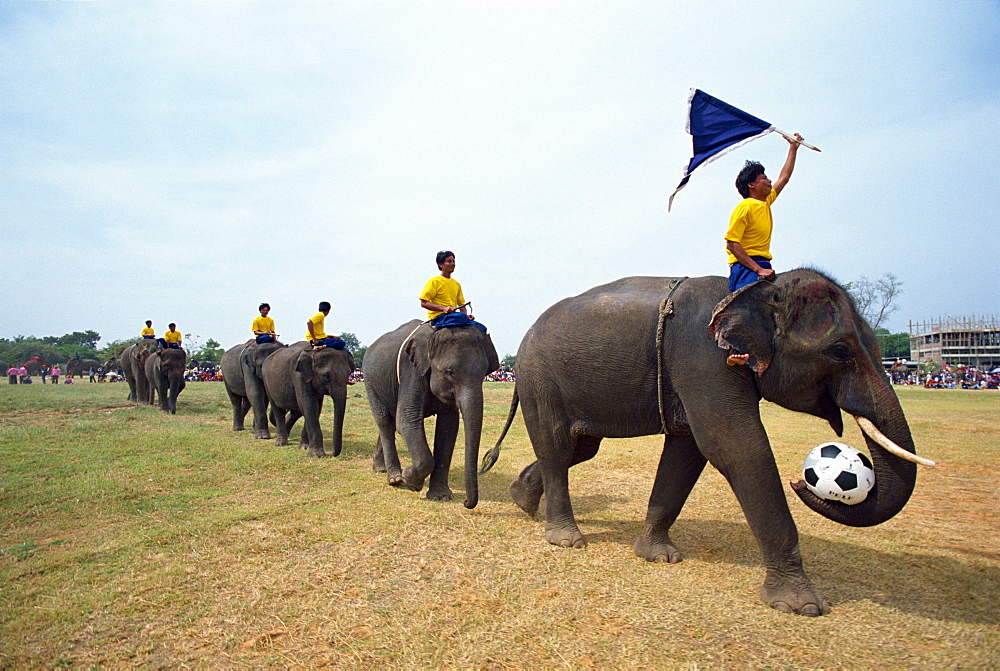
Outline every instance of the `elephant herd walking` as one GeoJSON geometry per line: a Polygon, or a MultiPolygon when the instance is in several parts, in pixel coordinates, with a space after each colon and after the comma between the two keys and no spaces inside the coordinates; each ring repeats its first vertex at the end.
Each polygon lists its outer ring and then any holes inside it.
{"type": "MultiPolygon", "coordinates": [[[[492,467],[519,405],[536,458],[509,487],[514,503],[534,517],[544,497],[545,539],[558,546],[580,548],[587,543],[575,520],[569,492],[568,469],[595,456],[604,438],[665,435],[644,525],[633,550],[650,562],[679,563],[682,554],[669,534],[702,471],[709,462],[729,481],[762,553],[766,574],[760,597],[777,610],[813,616],[829,613],[829,605],[804,572],[797,531],[759,410],[761,399],[826,420],[838,437],[843,431],[842,411],[854,417],[863,431],[877,478],[866,500],[854,506],[819,499],[800,482],[791,483],[793,491],[809,509],[847,526],[874,526],[894,517],[907,502],[915,486],[917,455],[904,413],[882,370],[877,340],[843,288],[815,270],[794,270],[730,293],[725,278],[625,278],[561,301],[543,313],[522,339],[515,365],[516,382],[507,423],[495,447],[484,457],[482,473],[492,467]],[[747,365],[726,365],[730,350],[750,356],[747,365]]],[[[437,329],[415,319],[378,338],[366,351],[364,369],[369,405],[378,430],[372,464],[394,486],[420,491],[428,480],[427,498],[450,501],[449,472],[461,418],[464,428],[465,507],[477,506],[479,446],[483,427],[483,380],[500,365],[490,335],[472,325],[437,329]],[[403,469],[396,447],[396,433],[403,438],[413,463],[403,469]],[[423,421],[436,415],[433,443],[429,445],[423,421]]],[[[319,418],[326,395],[334,403],[333,455],[341,454],[348,379],[356,364],[348,350],[314,349],[307,343],[249,343],[228,349],[221,364],[233,413],[233,431],[243,430],[245,417],[253,409],[253,438],[268,439],[274,424],[277,445],[287,445],[290,426],[303,417],[300,446],[312,457],[326,457],[319,418]]],[[[147,352],[140,341],[122,359],[133,396],[143,398],[143,367],[172,412],[180,388],[173,387],[174,362],[163,352],[147,352]]]]}
{"type": "Polygon", "coordinates": [[[124,349],[118,361],[129,388],[128,400],[141,405],[155,405],[158,396],[160,411],[176,414],[177,397],[186,386],[184,375],[186,364],[186,354],[183,349],[175,348],[162,349],[156,340],[142,339],[124,349]]]}

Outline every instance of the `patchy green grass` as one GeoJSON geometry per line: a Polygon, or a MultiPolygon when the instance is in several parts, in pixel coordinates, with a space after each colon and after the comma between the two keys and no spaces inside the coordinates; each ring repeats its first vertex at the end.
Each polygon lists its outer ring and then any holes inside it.
{"type": "MultiPolygon", "coordinates": [[[[998,505],[1000,458],[1000,394],[986,391],[902,389],[900,395],[920,452],[941,464],[921,469],[915,494],[900,516],[876,528],[849,530],[811,513],[789,492],[808,572],[835,609],[828,617],[810,619],[781,614],[763,605],[756,594],[763,577],[758,548],[723,477],[707,468],[675,527],[674,537],[686,557],[679,565],[650,564],[635,557],[630,546],[640,530],[661,444],[657,437],[605,441],[598,457],[573,469],[571,483],[577,517],[591,545],[582,552],[551,547],[542,538],[542,522],[529,519],[510,502],[507,487],[533,456],[519,415],[495,469],[481,478],[481,504],[470,512],[461,506],[461,454],[455,456],[453,503],[431,503],[417,493],[390,488],[369,466],[376,434],[361,384],[350,388],[343,455],[319,461],[230,430],[231,413],[221,383],[193,383],[181,394],[176,417],[127,405],[124,385],[0,386],[0,666],[128,666],[547,667],[992,667],[1000,663],[1000,562],[998,505]]],[[[834,435],[823,422],[764,403],[761,408],[783,477],[795,479],[807,450],[834,435]]],[[[492,445],[506,416],[513,385],[488,383],[484,450],[492,445]]],[[[849,426],[843,442],[864,446],[856,426],[849,426]]],[[[323,426],[333,425],[328,407],[323,426]]]]}

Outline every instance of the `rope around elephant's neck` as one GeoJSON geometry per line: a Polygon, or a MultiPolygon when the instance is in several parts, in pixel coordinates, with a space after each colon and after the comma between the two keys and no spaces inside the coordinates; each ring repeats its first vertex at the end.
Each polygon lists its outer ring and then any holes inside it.
{"type": "Polygon", "coordinates": [[[673,295],[682,282],[688,278],[684,277],[671,280],[667,296],[662,300],[659,306],[656,339],[655,343],[657,355],[657,382],[658,406],[662,430],[665,436],[667,433],[667,426],[664,409],[663,384],[664,369],[663,354],[663,331],[666,317],[674,313],[673,295]]]}

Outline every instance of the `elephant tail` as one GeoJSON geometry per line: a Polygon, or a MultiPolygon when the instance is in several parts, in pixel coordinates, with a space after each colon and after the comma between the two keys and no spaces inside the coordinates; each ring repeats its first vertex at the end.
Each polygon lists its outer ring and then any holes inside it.
{"type": "Polygon", "coordinates": [[[518,392],[515,384],[513,396],[507,420],[505,425],[494,447],[485,453],[481,462],[479,474],[482,475],[491,469],[498,459],[501,447],[501,444],[513,422],[519,402],[518,392]]]}

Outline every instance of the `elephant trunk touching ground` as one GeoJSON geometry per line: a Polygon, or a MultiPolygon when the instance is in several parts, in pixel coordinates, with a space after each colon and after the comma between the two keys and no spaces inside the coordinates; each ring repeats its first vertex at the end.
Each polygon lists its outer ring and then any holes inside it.
{"type": "Polygon", "coordinates": [[[476,508],[479,499],[478,478],[477,469],[483,419],[483,394],[481,385],[466,390],[456,398],[456,403],[460,412],[464,426],[465,449],[464,480],[466,495],[464,506],[469,509],[476,508]]]}

